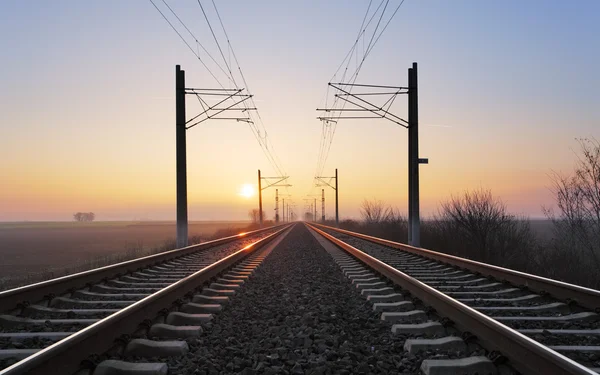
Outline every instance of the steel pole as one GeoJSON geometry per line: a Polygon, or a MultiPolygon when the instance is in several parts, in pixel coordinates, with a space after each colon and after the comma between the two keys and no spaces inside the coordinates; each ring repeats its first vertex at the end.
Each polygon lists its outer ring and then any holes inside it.
{"type": "Polygon", "coordinates": [[[180,69],[180,65],[176,65],[176,216],[177,248],[186,247],[188,243],[188,223],[187,200],[186,140],[186,116],[185,93],[185,71],[180,69]]]}
{"type": "Polygon", "coordinates": [[[322,215],[321,220],[323,224],[325,221],[325,200],[324,189],[322,189],[322,200],[321,198],[322,204],[322,215]]]}
{"type": "Polygon", "coordinates": [[[262,171],[258,170],[258,183],[259,203],[259,224],[262,229],[263,225],[263,218],[262,199],[262,189],[261,184],[262,180],[261,177],[261,172],[262,171]]]}
{"type": "Polygon", "coordinates": [[[417,69],[417,63],[413,62],[412,68],[409,68],[409,80],[408,119],[409,125],[408,129],[409,135],[409,224],[409,244],[413,246],[420,246],[419,190],[419,163],[418,140],[418,92],[417,69]]]}
{"type": "Polygon", "coordinates": [[[336,226],[339,227],[339,211],[338,192],[338,170],[336,167],[335,172],[335,193],[336,207],[335,212],[336,210],[336,226]]]}
{"type": "Polygon", "coordinates": [[[314,198],[314,210],[313,221],[316,222],[317,222],[317,207],[316,198],[314,198]]]}
{"type": "Polygon", "coordinates": [[[275,209],[276,215],[275,219],[276,223],[279,223],[279,213],[278,196],[278,189],[276,189],[276,193],[275,200],[276,205],[275,209]]]}

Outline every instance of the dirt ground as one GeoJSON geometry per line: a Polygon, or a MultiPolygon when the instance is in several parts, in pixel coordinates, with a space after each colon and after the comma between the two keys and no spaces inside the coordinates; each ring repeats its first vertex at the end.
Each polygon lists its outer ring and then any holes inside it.
{"type": "MultiPolygon", "coordinates": [[[[155,248],[175,240],[176,230],[174,222],[98,222],[86,223],[66,222],[26,223],[0,223],[0,280],[30,273],[45,272],[79,265],[101,257],[111,256],[123,252],[155,248]]],[[[189,226],[189,236],[211,237],[217,230],[231,228],[244,228],[250,224],[247,222],[191,222],[189,226]]]]}

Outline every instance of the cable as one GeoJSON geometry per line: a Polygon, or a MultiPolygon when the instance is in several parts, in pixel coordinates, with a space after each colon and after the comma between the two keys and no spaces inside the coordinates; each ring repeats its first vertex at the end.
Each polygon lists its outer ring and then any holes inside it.
{"type": "MultiPolygon", "coordinates": [[[[286,174],[284,169],[282,168],[280,159],[275,152],[273,144],[267,136],[267,131],[259,111],[256,109],[256,115],[265,136],[263,140],[258,133],[258,137],[263,141],[259,141],[263,150],[267,156],[267,158],[273,161],[272,165],[276,171],[280,176],[284,176],[286,174]],[[270,153],[272,149],[274,153],[270,153]]],[[[236,64],[244,85],[248,93],[251,94],[251,91],[240,65],[238,59],[227,32],[215,2],[211,0],[223,32],[226,38],[228,45],[228,49],[230,50],[236,64]]],[[[252,96],[250,99],[253,107],[258,108],[252,96]]],[[[200,0],[197,1],[201,7],[206,18],[207,18],[206,13],[202,7],[200,0]]],[[[255,123],[254,130],[260,133],[260,128],[259,130],[255,123]]],[[[219,46],[223,59],[226,60],[220,46],[219,46]]],[[[249,118],[253,118],[252,117],[249,111],[248,114],[249,118]]],[[[213,28],[209,26],[214,35],[213,28]]]]}
{"type": "MultiPolygon", "coordinates": [[[[232,70],[231,59],[232,54],[240,75],[248,94],[253,107],[257,107],[232,45],[226,31],[221,17],[214,1],[212,3],[228,43],[228,51],[229,59],[226,58],[220,43],[210,21],[207,13],[199,0],[198,3],[210,30],[225,65],[225,70],[222,66],[211,54],[165,0],[161,0],[196,43],[212,61],[218,68],[235,87],[236,89],[240,89],[232,70]]],[[[276,153],[260,114],[256,109],[256,115],[258,119],[258,125],[253,116],[247,101],[243,101],[242,104],[245,109],[244,113],[248,124],[267,159],[276,172],[281,176],[285,176],[285,171],[281,165],[281,161],[276,153]]],[[[200,56],[200,50],[196,51],[168,18],[155,3],[153,0],[149,0],[154,7],[184,43],[187,47],[196,57],[215,80],[221,88],[225,88],[221,82],[200,56]]],[[[196,95],[201,106],[204,111],[211,106],[196,95]]],[[[235,98],[231,98],[227,100],[235,100],[235,98]]]]}
{"type": "Polygon", "coordinates": [[[163,13],[156,5],[153,1],[154,0],[149,0],[152,4],[165,20],[177,34],[190,50],[197,58],[221,87],[224,87],[218,79],[212,72],[197,53],[194,50],[185,39],[163,13]]]}
{"type": "Polygon", "coordinates": [[[167,0],[162,0],[162,1],[165,5],[183,26],[192,37],[195,41],[218,67],[221,71],[227,75],[227,73],[202,44],[186,25],[169,5],[166,1],[167,0]]]}
{"type": "MultiPolygon", "coordinates": [[[[365,26],[365,21],[368,17],[372,2],[371,0],[368,6],[356,39],[350,50],[336,70],[330,82],[336,77],[342,66],[346,63],[342,77],[340,81],[344,82],[352,58],[352,54],[356,51],[356,60],[358,63],[358,51],[355,50],[362,36],[363,40],[363,55],[354,72],[350,77],[351,84],[355,83],[367,57],[368,57],[395,16],[405,0],[401,0],[396,8],[379,33],[378,31],[387,10],[390,0],[382,0],[377,8],[371,16],[365,26]],[[364,37],[369,26],[379,11],[384,2],[386,2],[378,21],[372,33],[366,48],[364,46],[364,37]]],[[[337,126],[337,122],[340,118],[347,102],[343,101],[340,109],[337,109],[340,101],[336,95],[331,106],[332,109],[330,117],[335,117],[337,112],[337,118],[332,127],[327,120],[323,120],[321,143],[319,149],[316,172],[314,177],[321,175],[327,161],[330,150],[337,126]]],[[[388,109],[393,103],[395,97],[389,103],[388,109]]],[[[328,88],[325,101],[327,103],[329,87],[328,88]]],[[[352,92],[352,85],[347,91],[352,92]]],[[[345,88],[349,85],[341,85],[345,88]]],[[[325,108],[328,108],[326,103],[325,108]]]]}

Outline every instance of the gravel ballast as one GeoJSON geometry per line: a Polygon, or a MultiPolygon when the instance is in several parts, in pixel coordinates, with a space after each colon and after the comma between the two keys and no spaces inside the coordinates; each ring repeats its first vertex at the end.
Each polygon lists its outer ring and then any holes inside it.
{"type": "Polygon", "coordinates": [[[284,241],[269,255],[250,280],[226,309],[215,316],[213,321],[200,338],[190,343],[190,352],[183,358],[169,360],[170,374],[206,374],[221,373],[264,374],[286,373],[290,374],[419,373],[420,360],[404,352],[403,345],[406,337],[392,335],[389,325],[380,320],[380,314],[372,312],[372,306],[359,296],[355,288],[348,281],[330,255],[324,251],[303,225],[296,225],[284,241]]]}

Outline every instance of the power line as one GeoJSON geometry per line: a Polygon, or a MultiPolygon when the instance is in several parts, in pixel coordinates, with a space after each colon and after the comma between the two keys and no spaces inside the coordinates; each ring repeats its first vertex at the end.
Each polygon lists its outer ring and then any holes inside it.
{"type": "MultiPolygon", "coordinates": [[[[229,60],[226,58],[218,38],[207,14],[200,0],[197,1],[213,37],[214,41],[225,64],[225,68],[219,63],[198,39],[190,29],[167,2],[166,0],[161,0],[196,43],[212,61],[224,74],[228,80],[232,82],[236,89],[240,89],[232,70],[231,59],[231,55],[233,55],[234,60],[251,102],[253,109],[257,107],[230,41],[229,37],[224,26],[223,21],[213,0],[212,3],[224,34],[227,40],[229,56],[229,60]]],[[[256,111],[259,126],[253,117],[248,103],[245,101],[241,103],[245,107],[244,115],[246,116],[247,122],[254,136],[270,164],[279,175],[284,176],[285,172],[281,165],[281,161],[276,153],[272,142],[269,137],[260,113],[256,111]]],[[[153,0],[149,0],[155,8],[188,48],[192,52],[218,84],[221,88],[225,89],[223,85],[217,77],[201,57],[200,53],[194,49],[178,29],[155,3],[153,0]]],[[[198,97],[199,102],[204,111],[211,106],[198,97]]]]}
{"type": "Polygon", "coordinates": [[[210,69],[204,62],[201,58],[199,54],[193,49],[181,34],[169,20],[164,14],[156,5],[153,0],[149,0],[155,8],[161,15],[170,26],[190,50],[197,58],[210,74],[222,88],[223,86],[216,76],[213,73],[210,69]]]}
{"type": "MultiPolygon", "coordinates": [[[[381,30],[379,31],[380,26],[385,16],[390,0],[382,0],[365,25],[365,21],[368,17],[372,4],[372,0],[369,3],[361,24],[358,35],[354,43],[336,70],[330,81],[334,80],[337,75],[344,64],[346,65],[340,81],[344,81],[354,53],[356,55],[357,67],[350,77],[351,84],[354,84],[356,81],[365,61],[403,4],[405,0],[401,0],[381,30]],[[369,26],[378,14],[385,2],[385,5],[382,10],[376,25],[371,35],[365,50],[364,46],[364,39],[369,26]],[[362,36],[363,40],[363,54],[358,64],[358,54],[357,46],[362,36]]],[[[321,175],[326,164],[336,130],[338,124],[336,120],[331,121],[323,120],[322,133],[319,149],[316,172],[314,176],[321,175]]],[[[339,97],[336,96],[331,107],[335,109],[340,102],[339,97]]],[[[333,111],[332,116],[334,119],[336,112],[340,112],[337,116],[339,121],[342,111],[333,111]]],[[[342,101],[341,110],[345,109],[346,101],[342,101]]],[[[328,87],[325,100],[327,103],[329,87],[328,87]]],[[[389,108],[393,102],[392,100],[387,108],[389,108]]],[[[350,84],[349,91],[353,90],[350,84]]]]}
{"type": "MultiPolygon", "coordinates": [[[[285,171],[281,165],[281,161],[275,152],[274,147],[271,141],[259,111],[257,109],[256,113],[263,135],[261,137],[261,130],[252,117],[252,114],[248,111],[248,117],[251,121],[249,124],[255,135],[265,155],[277,173],[282,176],[286,175],[285,171]]],[[[230,50],[238,69],[240,75],[247,91],[250,95],[252,93],[241,68],[240,64],[225,27],[215,2],[211,0],[216,14],[228,44],[228,50],[230,50]]],[[[205,12],[200,0],[198,0],[198,4],[199,4],[219,49],[220,53],[230,72],[231,72],[231,67],[226,60],[224,54],[208,18],[207,13],[205,12]]],[[[257,107],[253,98],[251,95],[250,101],[253,106],[257,107]]],[[[233,79],[233,83],[237,86],[237,83],[233,79]]]]}
{"type": "Polygon", "coordinates": [[[219,68],[221,71],[227,75],[227,73],[202,44],[203,43],[200,43],[198,39],[186,25],[169,5],[166,1],[167,0],[162,0],[162,1],[165,5],[177,19],[195,41],[219,68]]]}

